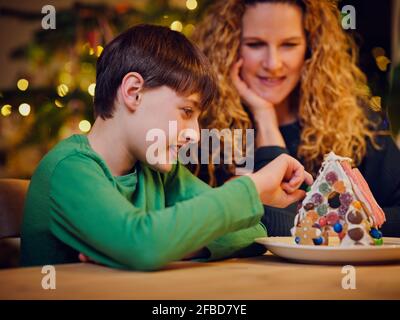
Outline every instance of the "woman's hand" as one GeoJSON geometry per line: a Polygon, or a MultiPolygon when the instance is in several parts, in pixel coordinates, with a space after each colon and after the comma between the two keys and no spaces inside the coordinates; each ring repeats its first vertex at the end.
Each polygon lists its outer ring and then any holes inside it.
{"type": "Polygon", "coordinates": [[[240,69],[243,64],[243,59],[241,58],[234,64],[231,70],[231,78],[242,100],[250,110],[254,117],[258,115],[271,114],[269,115],[273,118],[269,120],[276,120],[277,125],[277,119],[275,110],[273,104],[267,101],[256,93],[241,79],[240,74],[240,69]]]}
{"type": "Polygon", "coordinates": [[[275,207],[284,208],[295,202],[303,199],[305,195],[305,191],[298,189],[304,181],[310,186],[313,182],[312,175],[305,171],[301,163],[292,157],[285,154],[283,154],[255,173],[250,174],[249,176],[255,184],[261,200],[263,204],[275,207]]]}
{"type": "Polygon", "coordinates": [[[257,130],[256,147],[265,146],[278,146],[285,147],[285,143],[279,129],[279,125],[277,116],[274,105],[267,101],[252,90],[240,77],[240,69],[243,63],[243,59],[241,57],[233,66],[231,70],[231,79],[241,98],[252,114],[255,122],[255,126],[257,130]]]}

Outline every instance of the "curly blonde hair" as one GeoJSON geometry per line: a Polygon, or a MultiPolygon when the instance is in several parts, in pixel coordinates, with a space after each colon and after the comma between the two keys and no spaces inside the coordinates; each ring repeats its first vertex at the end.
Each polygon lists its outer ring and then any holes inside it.
{"type": "MultiPolygon", "coordinates": [[[[251,1],[241,0],[221,0],[210,7],[201,23],[197,26],[192,38],[209,59],[218,77],[219,96],[214,105],[201,115],[200,121],[201,127],[221,129],[225,128],[236,129],[247,129],[253,126],[250,116],[243,107],[239,95],[230,78],[230,71],[233,65],[237,61],[240,47],[242,18],[246,9],[246,3],[281,2],[301,6],[303,13],[303,20],[308,46],[308,53],[304,65],[297,95],[293,91],[292,96],[296,101],[295,106],[302,129],[297,157],[301,158],[307,170],[315,174],[320,166],[326,153],[333,151],[337,154],[352,158],[356,165],[360,164],[366,153],[368,137],[377,148],[374,142],[376,124],[366,116],[364,106],[371,107],[370,100],[371,96],[364,73],[357,67],[358,50],[354,40],[344,32],[340,22],[340,15],[336,0],[255,0],[251,1]]],[[[209,184],[215,185],[215,168],[213,164],[208,164],[209,184]]],[[[229,165],[227,170],[233,174],[234,165],[229,165]]]]}

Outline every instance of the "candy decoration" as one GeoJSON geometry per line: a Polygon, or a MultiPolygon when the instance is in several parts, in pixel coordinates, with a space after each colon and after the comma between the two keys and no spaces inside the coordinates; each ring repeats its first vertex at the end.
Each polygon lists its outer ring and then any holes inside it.
{"type": "Polygon", "coordinates": [[[376,245],[378,246],[383,245],[383,239],[381,238],[379,239],[374,239],[375,246],[376,245]]]}
{"type": "Polygon", "coordinates": [[[323,243],[324,239],[322,237],[318,237],[320,238],[313,239],[314,244],[317,245],[321,245],[323,243]]]}
{"type": "Polygon", "coordinates": [[[355,241],[358,241],[362,239],[364,235],[364,230],[358,227],[356,228],[355,228],[348,230],[348,234],[351,239],[355,241]]]}
{"type": "Polygon", "coordinates": [[[312,195],[311,200],[315,205],[319,205],[323,203],[324,199],[324,198],[321,194],[317,193],[316,193],[312,195]]]}
{"type": "Polygon", "coordinates": [[[314,203],[310,202],[306,204],[305,203],[304,208],[306,211],[313,210],[315,207],[314,203]]]}
{"type": "Polygon", "coordinates": [[[348,192],[341,194],[339,197],[340,203],[343,205],[348,206],[352,203],[353,199],[352,195],[349,193],[348,192]]]}
{"type": "Polygon", "coordinates": [[[360,224],[362,222],[363,218],[360,212],[358,211],[350,211],[347,216],[347,220],[349,223],[356,224],[360,224]]]}
{"type": "Polygon", "coordinates": [[[296,236],[298,237],[295,237],[295,241],[298,245],[300,242],[300,237],[296,236]]]}
{"type": "Polygon", "coordinates": [[[322,216],[326,214],[328,210],[328,206],[325,204],[321,204],[319,207],[318,205],[317,212],[320,216],[322,216]]]}
{"type": "Polygon", "coordinates": [[[333,188],[333,189],[339,193],[344,193],[346,190],[345,185],[343,181],[338,181],[334,183],[333,188]]]}
{"type": "Polygon", "coordinates": [[[349,208],[348,206],[342,204],[338,209],[338,211],[339,215],[344,216],[347,212],[349,208]]]}
{"type": "Polygon", "coordinates": [[[352,204],[352,205],[355,209],[360,210],[362,209],[362,205],[361,205],[360,201],[354,201],[352,204]]]}
{"type": "Polygon", "coordinates": [[[382,237],[382,233],[377,229],[376,228],[372,228],[370,231],[370,235],[375,239],[381,239],[382,237]]]}
{"type": "Polygon", "coordinates": [[[339,193],[334,191],[335,192],[331,192],[328,196],[328,202],[330,207],[335,209],[340,207],[341,203],[339,198],[340,196],[340,194],[339,193]]]}
{"type": "Polygon", "coordinates": [[[326,226],[327,222],[327,219],[325,217],[321,217],[318,221],[319,225],[322,227],[326,226]]]}
{"type": "Polygon", "coordinates": [[[330,185],[329,187],[328,183],[325,183],[325,182],[321,184],[318,189],[321,193],[325,195],[326,194],[330,192],[331,190],[330,185]]]}
{"type": "Polygon", "coordinates": [[[332,185],[338,180],[338,176],[337,175],[334,171],[331,171],[326,174],[325,179],[330,185],[332,185]]]}
{"type": "Polygon", "coordinates": [[[327,224],[333,226],[338,222],[339,218],[338,214],[334,212],[330,212],[326,217],[327,220],[327,224]]]}
{"type": "Polygon", "coordinates": [[[338,233],[342,232],[343,228],[341,224],[340,223],[336,223],[334,226],[334,230],[337,234],[338,233]]]}

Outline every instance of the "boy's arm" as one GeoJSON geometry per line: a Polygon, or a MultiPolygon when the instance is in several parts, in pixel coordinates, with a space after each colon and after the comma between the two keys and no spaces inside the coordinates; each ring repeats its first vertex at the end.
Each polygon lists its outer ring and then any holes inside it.
{"type": "Polygon", "coordinates": [[[147,270],[157,269],[172,261],[181,259],[187,254],[202,248],[216,239],[227,233],[250,227],[258,223],[263,212],[262,206],[254,184],[249,177],[242,177],[218,189],[210,189],[191,199],[177,203],[165,209],[148,211],[134,206],[115,189],[112,179],[108,177],[97,163],[84,155],[76,154],[61,161],[54,170],[50,183],[51,213],[50,229],[55,236],[68,245],[99,263],[114,267],[147,270]]]}
{"type": "MultiPolygon", "coordinates": [[[[244,256],[248,256],[261,254],[265,252],[265,247],[254,243],[254,239],[260,237],[264,237],[268,234],[263,224],[260,222],[254,226],[226,234],[211,242],[206,245],[206,250],[203,254],[208,252],[207,260],[215,260],[229,257],[233,257],[237,255],[244,256]]],[[[178,163],[170,175],[168,175],[164,183],[167,191],[166,196],[167,205],[172,205],[177,202],[192,198],[213,189],[207,184],[195,176],[185,167],[178,163]]],[[[203,210],[208,210],[205,206],[203,210]]],[[[199,258],[205,258],[203,255],[199,258]]]]}

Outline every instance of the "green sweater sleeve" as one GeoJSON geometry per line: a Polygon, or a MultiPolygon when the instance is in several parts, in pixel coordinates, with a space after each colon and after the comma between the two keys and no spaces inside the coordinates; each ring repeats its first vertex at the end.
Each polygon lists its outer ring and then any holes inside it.
{"type": "MultiPolygon", "coordinates": [[[[242,256],[249,256],[262,254],[266,251],[264,246],[254,243],[254,239],[260,237],[264,237],[268,234],[263,224],[261,222],[251,227],[228,233],[207,244],[207,248],[210,252],[210,257],[206,260],[216,260],[229,257],[242,256]]],[[[185,167],[178,163],[173,172],[165,183],[168,190],[166,198],[169,205],[212,190],[210,186],[195,176],[185,167]]],[[[253,202],[262,205],[257,195],[253,202]]],[[[228,185],[236,180],[231,180],[224,185],[228,185]]],[[[207,210],[205,206],[203,210],[207,210]]]]}
{"type": "Polygon", "coordinates": [[[108,177],[101,166],[89,157],[78,153],[69,156],[60,161],[54,169],[50,182],[50,191],[51,215],[50,230],[59,239],[76,250],[85,254],[98,262],[112,267],[145,270],[158,269],[172,261],[181,259],[187,254],[205,246],[224,234],[257,225],[263,213],[263,209],[252,181],[247,177],[239,178],[217,189],[210,189],[193,198],[181,201],[160,210],[148,210],[135,206],[119,193],[113,182],[112,178],[108,177]]]}

